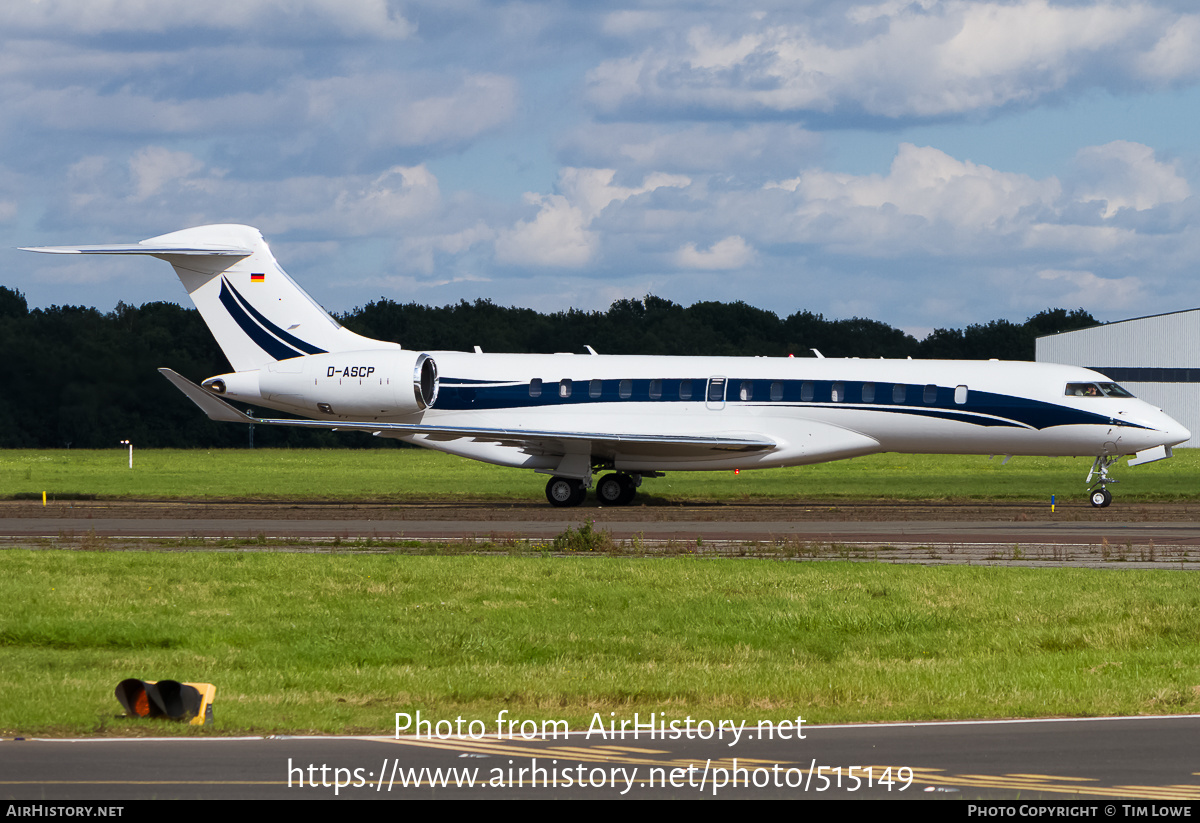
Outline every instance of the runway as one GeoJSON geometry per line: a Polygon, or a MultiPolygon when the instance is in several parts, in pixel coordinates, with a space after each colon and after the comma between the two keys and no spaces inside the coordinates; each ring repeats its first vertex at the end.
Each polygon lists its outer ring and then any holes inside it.
{"type": "Polygon", "coordinates": [[[1186,813],[1200,798],[1194,755],[1200,716],[1182,716],[813,726],[744,723],[741,727],[665,714],[658,730],[618,736],[580,729],[566,735],[540,730],[525,734],[495,734],[493,717],[477,721],[489,733],[410,736],[228,738],[148,740],[0,741],[0,793],[11,800],[116,802],[140,799],[635,799],[923,799],[1048,801],[1054,805],[1087,803],[1112,809],[1103,816],[1131,816],[1119,801],[1163,801],[1159,816],[1186,813]],[[669,733],[671,721],[679,722],[680,735],[669,733]]]}
{"type": "Polygon", "coordinates": [[[108,549],[161,547],[165,541],[196,537],[210,540],[259,538],[276,550],[316,550],[334,543],[347,548],[370,541],[376,549],[405,541],[454,542],[509,546],[524,541],[541,544],[582,525],[607,533],[622,549],[651,552],[683,548],[718,553],[781,554],[797,558],[834,557],[910,562],[961,562],[1015,565],[1055,564],[1142,567],[1200,568],[1200,504],[1125,504],[1098,511],[1082,503],[1055,508],[1022,504],[956,504],[799,501],[785,504],[744,502],[558,509],[537,502],[344,504],[285,501],[245,503],[200,501],[58,502],[44,507],[37,501],[0,503],[0,538],[6,546],[74,546],[103,539],[108,549]]]}

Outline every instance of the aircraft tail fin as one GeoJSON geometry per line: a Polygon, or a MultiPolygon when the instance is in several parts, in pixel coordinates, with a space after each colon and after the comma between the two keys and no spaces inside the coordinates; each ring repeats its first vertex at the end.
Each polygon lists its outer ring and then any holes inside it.
{"type": "Polygon", "coordinates": [[[131,244],[26,248],[45,253],[148,255],[170,262],[235,371],[258,369],[267,363],[310,354],[384,348],[399,346],[365,338],[344,328],[308,295],[279,266],[258,229],[243,225],[223,224],[186,229],[131,244]]]}

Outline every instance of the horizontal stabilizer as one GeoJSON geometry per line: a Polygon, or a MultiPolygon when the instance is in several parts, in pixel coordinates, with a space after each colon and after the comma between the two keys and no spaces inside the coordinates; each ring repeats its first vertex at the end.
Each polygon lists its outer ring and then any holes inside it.
{"type": "Polygon", "coordinates": [[[232,422],[251,423],[256,422],[254,418],[236,409],[228,403],[216,397],[201,387],[168,368],[160,368],[159,372],[165,377],[202,410],[210,419],[225,422],[232,422]]]}
{"type": "Polygon", "coordinates": [[[186,245],[156,244],[147,245],[140,244],[119,244],[41,247],[23,247],[19,250],[56,254],[97,254],[162,256],[167,255],[189,256],[248,257],[254,252],[250,249],[216,244],[190,244],[186,245]]]}

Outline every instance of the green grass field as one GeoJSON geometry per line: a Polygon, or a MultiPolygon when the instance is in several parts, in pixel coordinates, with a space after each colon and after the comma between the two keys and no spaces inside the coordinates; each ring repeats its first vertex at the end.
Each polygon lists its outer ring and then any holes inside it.
{"type": "Polygon", "coordinates": [[[803,716],[808,723],[984,717],[1065,716],[1193,712],[1200,710],[1200,594],[1190,573],[882,565],[670,558],[109,552],[13,551],[0,552],[0,694],[0,735],[324,732],[389,734],[397,712],[421,712],[425,718],[492,721],[502,708],[514,719],[566,720],[584,729],[596,713],[666,712],[669,718],[779,720],[803,716]],[[112,691],[121,678],[209,681],[217,686],[216,725],[206,730],[122,718],[112,691]]]}
{"type": "MultiPolygon", "coordinates": [[[[4,550],[0,560],[0,735],[322,732],[390,733],[396,712],[491,722],[502,708],[514,719],[563,720],[582,729],[596,713],[660,712],[716,721],[805,718],[810,723],[992,717],[1200,712],[1200,595],[1189,572],[900,566],[687,557],[553,556],[535,546],[512,548],[511,556],[393,553],[272,554],[225,551],[110,552],[100,540],[95,551],[4,550]],[[209,681],[218,686],[216,727],[204,730],[116,718],[115,683],[128,677],[209,681]]],[[[124,450],[0,453],[0,497],[52,497],[398,499],[542,498],[543,476],[417,450],[319,451],[138,451],[131,471],[124,450]]],[[[1088,460],[1078,459],[931,457],[884,455],[818,466],[744,473],[675,474],[645,483],[642,500],[776,498],[1081,499],[1088,460]]],[[[1169,461],[1117,471],[1119,500],[1193,500],[1199,452],[1188,449],[1169,461]]]]}
{"type": "MultiPolygon", "coordinates": [[[[92,496],[119,498],[298,498],[384,501],[414,499],[542,499],[546,477],[527,470],[502,468],[426,450],[410,449],[340,450],[135,450],[133,470],[129,469],[125,449],[110,450],[0,451],[0,498],[39,498],[44,490],[51,497],[92,496]]],[[[676,472],[644,483],[638,499],[665,500],[771,498],[845,499],[849,498],[1050,500],[1083,500],[1090,459],[1015,457],[1005,466],[1001,458],[883,454],[812,466],[739,472],[676,472]]],[[[1115,489],[1119,500],[1144,501],[1195,500],[1200,492],[1200,450],[1179,450],[1173,459],[1131,468],[1121,465],[1112,470],[1121,483],[1115,489]]]]}

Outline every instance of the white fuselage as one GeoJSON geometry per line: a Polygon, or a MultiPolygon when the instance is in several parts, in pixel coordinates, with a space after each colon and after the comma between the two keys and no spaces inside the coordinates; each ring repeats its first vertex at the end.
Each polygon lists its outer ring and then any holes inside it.
{"type": "MultiPolygon", "coordinates": [[[[1107,383],[1105,376],[1081,368],[1028,362],[504,354],[429,352],[437,371],[436,395],[425,409],[414,398],[413,351],[379,350],[296,358],[271,365],[270,375],[252,381],[248,372],[225,376],[243,380],[228,396],[326,420],[372,421],[495,430],[557,432],[586,440],[590,460],[626,472],[770,467],[822,462],[877,452],[1045,455],[1121,455],[1185,441],[1190,433],[1160,410],[1132,397],[1068,396],[1067,385],[1084,382],[1107,383]],[[652,434],[768,438],[774,447],[754,450],[685,447],[621,441],[620,437],[652,434]]],[[[552,470],[562,463],[562,447],[477,438],[382,432],[427,447],[503,465],[552,470]]]]}

